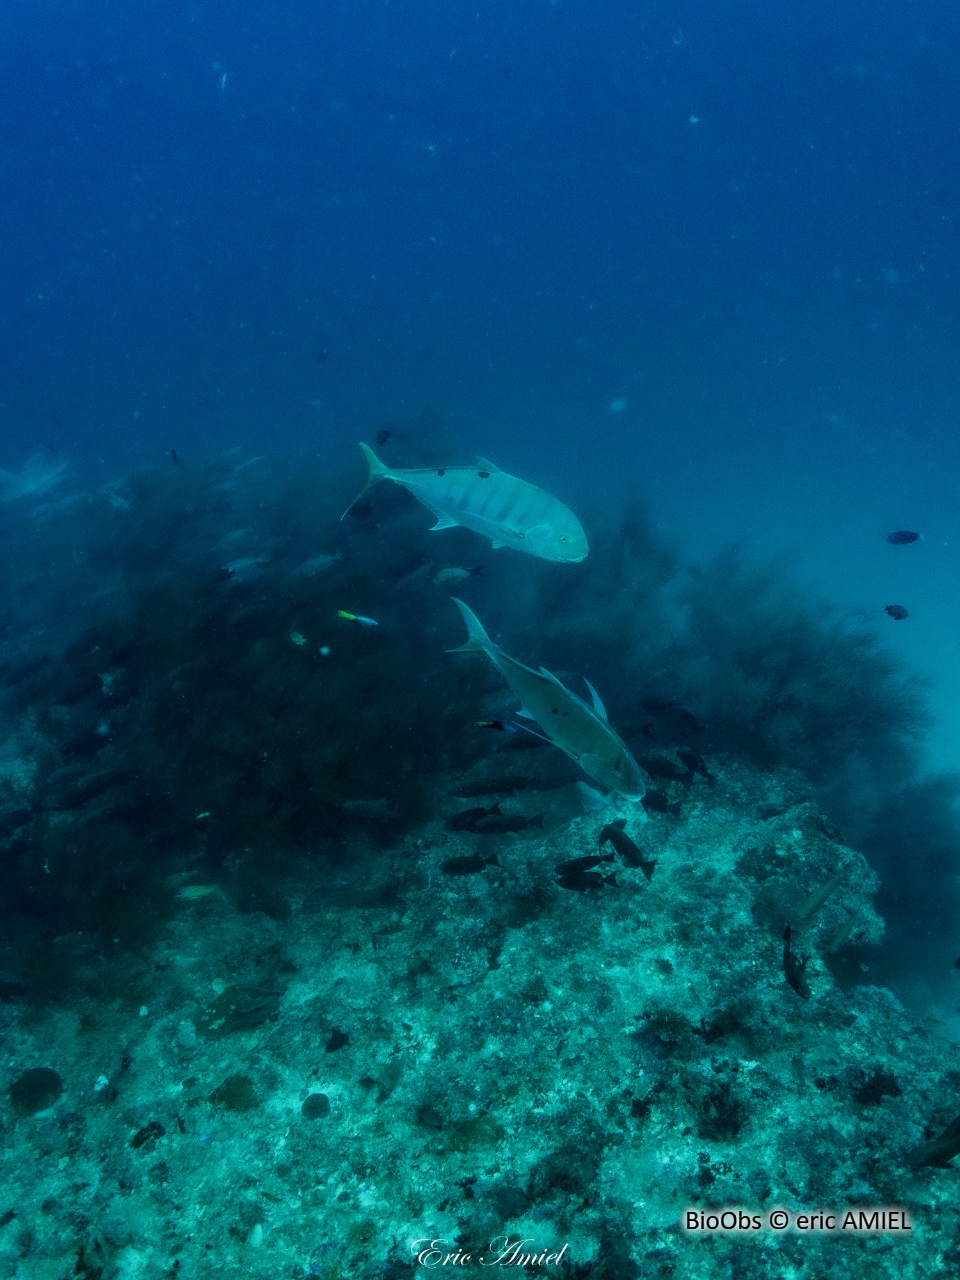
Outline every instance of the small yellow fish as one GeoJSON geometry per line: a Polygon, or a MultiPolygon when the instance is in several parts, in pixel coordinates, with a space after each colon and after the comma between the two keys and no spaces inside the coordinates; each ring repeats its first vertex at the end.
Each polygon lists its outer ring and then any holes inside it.
{"type": "Polygon", "coordinates": [[[185,886],[179,890],[176,896],[179,900],[191,902],[203,900],[219,892],[219,886],[215,885],[194,884],[185,886]]]}

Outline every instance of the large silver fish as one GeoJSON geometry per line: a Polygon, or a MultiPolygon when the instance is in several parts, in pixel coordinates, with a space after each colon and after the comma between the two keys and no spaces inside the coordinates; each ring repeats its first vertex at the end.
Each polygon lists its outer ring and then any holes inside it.
{"type": "Polygon", "coordinates": [[[433,531],[460,525],[491,539],[494,547],[508,546],[551,561],[578,562],[585,558],[589,550],[586,536],[576,516],[557,499],[534,485],[508,474],[480,457],[473,466],[407,469],[392,469],[384,465],[366,444],[360,443],[371,472],[360,497],[379,480],[391,480],[405,487],[437,516],[433,531]]]}
{"type": "Polygon", "coordinates": [[[64,479],[70,463],[47,450],[41,450],[31,456],[17,472],[12,472],[0,470],[0,502],[12,501],[25,497],[41,497],[59,485],[64,479]]]}
{"type": "Polygon", "coordinates": [[[557,678],[543,668],[537,672],[508,655],[492,641],[471,609],[461,600],[454,598],[468,629],[467,643],[452,652],[484,652],[522,703],[525,712],[541,726],[547,738],[578,764],[594,781],[628,798],[639,799],[646,793],[641,771],[625,745],[609,724],[604,706],[594,688],[585,680],[593,702],[592,708],[566,688],[557,678]]]}

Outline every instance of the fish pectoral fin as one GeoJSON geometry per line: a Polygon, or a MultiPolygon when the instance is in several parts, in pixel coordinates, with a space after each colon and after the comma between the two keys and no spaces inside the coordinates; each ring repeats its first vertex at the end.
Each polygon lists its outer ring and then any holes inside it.
{"type": "Polygon", "coordinates": [[[593,704],[593,709],[597,715],[606,722],[608,717],[605,707],[597,692],[590,682],[584,676],[584,682],[591,695],[593,704]]]}
{"type": "Polygon", "coordinates": [[[436,512],[433,513],[437,515],[437,523],[431,527],[429,531],[437,531],[457,526],[457,521],[446,515],[436,512]]]}
{"type": "Polygon", "coordinates": [[[521,707],[517,714],[518,717],[535,721],[536,717],[531,714],[525,707],[521,707]]]}
{"type": "Polygon", "coordinates": [[[491,549],[501,549],[508,545],[502,542],[493,541],[491,545],[491,549]]]}

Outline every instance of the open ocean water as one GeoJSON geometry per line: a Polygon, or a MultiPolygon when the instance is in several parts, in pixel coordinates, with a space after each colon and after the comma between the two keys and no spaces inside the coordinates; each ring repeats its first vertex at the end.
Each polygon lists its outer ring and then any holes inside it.
{"type": "Polygon", "coordinates": [[[507,1268],[605,1280],[959,1276],[960,1032],[960,10],[942,0],[692,4],[615,0],[281,0],[276,4],[8,0],[0,25],[0,1280],[335,1276],[374,1280],[507,1268]],[[364,494],[363,440],[391,470],[364,494]],[[589,555],[569,555],[567,516],[586,531],[589,555]],[[457,597],[479,618],[469,654],[457,597]]]}

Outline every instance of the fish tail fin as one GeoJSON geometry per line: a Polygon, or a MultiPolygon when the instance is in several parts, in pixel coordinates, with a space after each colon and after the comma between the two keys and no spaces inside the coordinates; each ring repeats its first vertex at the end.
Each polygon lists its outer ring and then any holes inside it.
{"type": "Polygon", "coordinates": [[[341,517],[341,521],[351,509],[369,490],[372,486],[384,479],[392,478],[390,469],[379,460],[371,448],[361,441],[360,447],[368,464],[369,472],[367,481],[363,488],[354,500],[349,505],[341,517]]]}
{"type": "Polygon", "coordinates": [[[468,637],[466,643],[448,652],[489,652],[494,646],[480,621],[469,607],[462,601],[454,597],[450,597],[461,612],[468,631],[468,637]]]}

